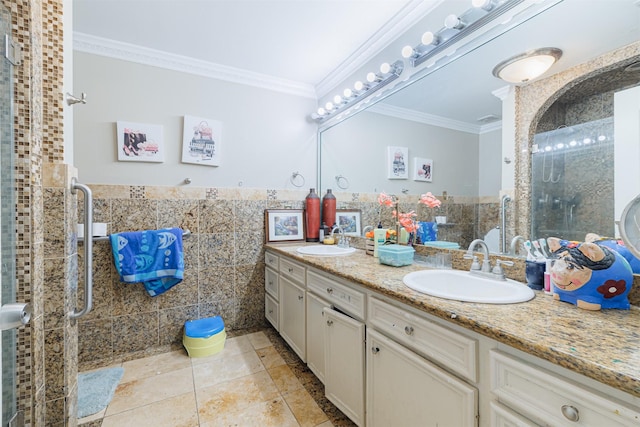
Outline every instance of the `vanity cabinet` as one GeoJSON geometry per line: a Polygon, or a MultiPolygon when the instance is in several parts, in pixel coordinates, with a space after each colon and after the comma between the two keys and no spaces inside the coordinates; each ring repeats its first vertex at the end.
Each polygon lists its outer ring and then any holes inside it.
{"type": "Polygon", "coordinates": [[[513,356],[493,349],[490,354],[491,389],[498,401],[534,424],[561,426],[640,426],[640,412],[599,392],[580,385],[571,380],[519,359],[513,356]]]}
{"type": "Polygon", "coordinates": [[[325,299],[319,297],[312,293],[308,292],[306,302],[306,313],[307,319],[306,324],[307,346],[306,350],[307,356],[307,365],[310,369],[323,384],[325,383],[325,354],[324,356],[325,346],[324,332],[326,325],[326,321],[323,309],[331,306],[325,299]]]}
{"type": "Polygon", "coordinates": [[[265,317],[278,332],[279,330],[279,257],[271,252],[265,252],[265,317]]]}
{"type": "Polygon", "coordinates": [[[325,341],[325,396],[358,426],[364,426],[365,412],[365,403],[364,399],[365,363],[364,349],[365,343],[365,324],[331,308],[324,308],[324,313],[326,320],[326,324],[324,337],[325,341]]]}
{"type": "Polygon", "coordinates": [[[420,425],[472,427],[477,425],[478,406],[477,390],[473,387],[376,331],[367,329],[367,426],[416,426],[420,425]]]}
{"type": "Polygon", "coordinates": [[[306,362],[306,301],[305,266],[289,260],[280,259],[279,280],[279,330],[280,334],[302,360],[306,362]]]}

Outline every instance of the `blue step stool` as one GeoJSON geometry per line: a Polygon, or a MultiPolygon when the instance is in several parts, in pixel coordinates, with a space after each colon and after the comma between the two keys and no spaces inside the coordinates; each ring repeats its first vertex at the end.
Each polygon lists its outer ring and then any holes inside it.
{"type": "Polygon", "coordinates": [[[226,333],[223,320],[220,316],[212,317],[186,321],[184,327],[183,344],[187,351],[190,357],[204,357],[213,355],[219,352],[223,349],[226,338],[226,333]]]}

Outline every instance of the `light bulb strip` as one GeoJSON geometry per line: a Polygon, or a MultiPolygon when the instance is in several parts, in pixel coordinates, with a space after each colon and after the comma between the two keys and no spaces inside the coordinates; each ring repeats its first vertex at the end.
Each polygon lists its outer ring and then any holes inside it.
{"type": "Polygon", "coordinates": [[[342,111],[363,100],[384,87],[393,81],[399,78],[404,68],[404,62],[399,60],[390,65],[389,72],[383,76],[376,75],[377,77],[375,81],[363,85],[362,89],[358,90],[357,88],[353,91],[349,90],[351,93],[351,97],[342,99],[342,103],[339,105],[332,105],[332,109],[325,109],[322,114],[316,113],[312,114],[312,118],[320,122],[326,121],[330,118],[335,116],[342,111]]]}
{"type": "MultiPolygon", "coordinates": [[[[525,0],[508,0],[488,11],[483,9],[486,13],[473,21],[469,22],[474,14],[477,14],[477,8],[471,8],[457,18],[466,24],[461,30],[455,30],[445,27],[441,28],[435,35],[441,41],[436,45],[432,45],[433,48],[426,50],[418,55],[408,58],[412,66],[416,67],[422,64],[429,59],[461,39],[476,31],[489,23],[499,16],[512,9],[523,2],[525,0]]],[[[414,52],[420,52],[422,44],[414,48],[414,52]]]]}

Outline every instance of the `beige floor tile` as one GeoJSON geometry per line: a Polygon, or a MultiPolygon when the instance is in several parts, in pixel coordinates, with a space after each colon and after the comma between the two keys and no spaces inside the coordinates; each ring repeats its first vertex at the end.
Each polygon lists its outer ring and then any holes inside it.
{"type": "Polygon", "coordinates": [[[330,422],[332,421],[327,421],[321,424],[317,425],[317,427],[334,427],[332,423],[330,422]]]}
{"type": "Polygon", "coordinates": [[[325,414],[306,390],[300,389],[282,395],[301,427],[314,427],[329,420],[325,414]]]}
{"type": "Polygon", "coordinates": [[[137,380],[178,370],[191,367],[191,360],[185,352],[181,350],[168,353],[161,354],[145,358],[129,361],[122,364],[124,368],[124,374],[121,383],[137,380]]]}
{"type": "Polygon", "coordinates": [[[255,350],[260,349],[265,347],[272,346],[272,344],[268,337],[267,337],[262,331],[246,335],[255,350]]]}
{"type": "Polygon", "coordinates": [[[209,422],[214,420],[224,414],[230,412],[238,412],[255,404],[269,401],[280,396],[277,388],[269,375],[265,370],[257,373],[245,376],[232,380],[220,383],[216,385],[196,390],[196,395],[200,420],[209,422]]]}
{"type": "Polygon", "coordinates": [[[189,392],[181,395],[140,407],[111,416],[108,416],[103,420],[102,427],[138,427],[142,426],[165,427],[197,427],[199,424],[195,396],[193,392],[189,392]]]}
{"type": "Polygon", "coordinates": [[[117,389],[111,402],[107,409],[106,413],[106,417],[138,407],[150,404],[193,391],[193,374],[191,368],[186,368],[168,373],[120,384],[117,389]]]}
{"type": "Polygon", "coordinates": [[[229,412],[221,414],[215,419],[200,423],[201,427],[224,427],[231,426],[254,427],[300,427],[295,418],[282,398],[279,397],[267,402],[259,403],[250,407],[237,412],[229,412]]]}
{"type": "Polygon", "coordinates": [[[217,358],[213,358],[206,362],[200,363],[193,366],[193,375],[196,389],[207,387],[226,381],[254,373],[265,369],[263,365],[255,351],[251,351],[238,354],[228,354],[222,357],[217,358]]]}
{"type": "Polygon", "coordinates": [[[269,346],[256,350],[257,355],[259,356],[265,368],[267,369],[286,364],[284,360],[273,346],[269,346]]]}
{"type": "Polygon", "coordinates": [[[271,377],[281,393],[286,393],[303,388],[302,384],[291,370],[287,365],[282,365],[267,369],[271,377]]]}

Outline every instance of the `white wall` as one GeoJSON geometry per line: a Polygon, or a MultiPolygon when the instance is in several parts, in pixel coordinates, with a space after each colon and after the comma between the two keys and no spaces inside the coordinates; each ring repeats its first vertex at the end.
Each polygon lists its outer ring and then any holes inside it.
{"type": "Polygon", "coordinates": [[[502,130],[498,129],[493,131],[479,134],[479,164],[478,168],[479,172],[478,178],[479,184],[478,196],[493,196],[498,197],[501,188],[502,182],[502,130]]]}
{"type": "Polygon", "coordinates": [[[298,172],[305,177],[305,187],[315,186],[317,164],[316,157],[316,125],[308,120],[309,112],[315,109],[315,100],[277,92],[99,56],[75,51],[74,56],[74,87],[87,93],[88,104],[74,107],[74,160],[82,182],[92,184],[154,185],[167,186],[181,185],[185,178],[192,178],[192,186],[209,187],[294,188],[289,179],[293,172],[298,172]],[[118,162],[117,154],[116,124],[118,120],[163,125],[165,152],[165,163],[118,162]],[[215,167],[181,163],[183,115],[191,115],[221,121],[223,125],[221,145],[221,166],[215,167]]]}
{"type": "Polygon", "coordinates": [[[614,201],[615,207],[615,220],[619,221],[626,205],[637,197],[640,190],[640,169],[638,165],[640,161],[640,122],[640,87],[635,87],[622,91],[616,92],[614,96],[614,130],[615,140],[614,167],[615,193],[614,201]]]}
{"type": "Polygon", "coordinates": [[[451,195],[468,196],[478,196],[478,135],[444,128],[365,111],[324,132],[322,136],[322,188],[335,188],[334,176],[345,175],[350,183],[349,191],[358,192],[378,192],[383,191],[400,194],[402,189],[408,189],[410,194],[418,194],[430,191],[436,195],[446,191],[451,195]],[[409,147],[409,179],[387,179],[387,146],[409,147]],[[433,182],[413,181],[414,157],[433,159],[433,182]]]}

